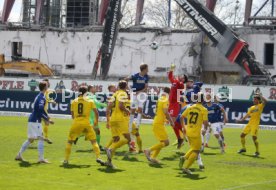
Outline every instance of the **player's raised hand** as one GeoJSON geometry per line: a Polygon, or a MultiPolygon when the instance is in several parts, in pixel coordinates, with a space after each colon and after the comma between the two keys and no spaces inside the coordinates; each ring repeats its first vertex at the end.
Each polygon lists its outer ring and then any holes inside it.
{"type": "Polygon", "coordinates": [[[170,71],[174,71],[176,66],[174,65],[176,64],[171,64],[170,69],[170,71]]]}
{"type": "Polygon", "coordinates": [[[108,129],[110,129],[110,124],[108,122],[106,125],[107,130],[108,129]]]}

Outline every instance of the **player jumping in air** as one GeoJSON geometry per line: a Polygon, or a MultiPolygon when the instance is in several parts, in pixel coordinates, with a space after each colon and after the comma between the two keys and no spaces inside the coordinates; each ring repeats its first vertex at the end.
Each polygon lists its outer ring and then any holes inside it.
{"type": "MultiPolygon", "coordinates": [[[[169,80],[171,83],[171,87],[169,97],[169,106],[168,110],[170,115],[174,122],[175,122],[177,117],[179,113],[181,108],[180,101],[180,95],[184,92],[182,92],[184,89],[184,84],[187,80],[187,76],[185,75],[181,75],[177,77],[174,77],[173,72],[175,68],[174,64],[173,66],[172,64],[169,73],[168,71],[168,76],[169,80]]],[[[183,134],[181,137],[182,129],[180,123],[176,123],[178,124],[174,125],[174,131],[177,138],[177,148],[180,149],[180,148],[183,143],[183,134]]]]}
{"type": "Polygon", "coordinates": [[[262,95],[256,94],[258,95],[254,95],[253,100],[254,105],[249,108],[247,114],[242,118],[235,121],[238,123],[245,121],[246,119],[250,117],[248,124],[244,127],[243,131],[240,136],[241,138],[242,149],[239,150],[238,153],[242,153],[246,152],[245,142],[245,138],[247,134],[251,133],[253,141],[255,145],[256,151],[254,155],[256,157],[260,155],[259,148],[259,143],[257,138],[259,127],[261,116],[262,113],[267,101],[262,95]]]}
{"type": "MultiPolygon", "coordinates": [[[[137,119],[136,123],[138,132],[141,123],[143,108],[148,96],[147,94],[149,77],[148,74],[148,65],[146,64],[141,64],[140,67],[140,72],[133,75],[125,79],[126,81],[131,80],[133,81],[131,99],[131,110],[129,122],[129,133],[132,134],[132,128],[136,111],[137,109],[137,119]]],[[[131,135],[131,140],[130,149],[135,152],[135,146],[134,137],[135,136],[131,135]]]]}
{"type": "Polygon", "coordinates": [[[96,155],[96,162],[102,165],[106,164],[100,159],[100,150],[96,140],[96,135],[91,125],[90,124],[90,113],[93,109],[95,115],[95,119],[94,124],[97,125],[98,121],[99,115],[94,102],[92,100],[88,100],[85,96],[88,90],[86,86],[81,86],[79,89],[79,97],[72,101],[71,106],[71,113],[73,121],[72,125],[69,132],[68,143],[67,141],[65,152],[65,158],[63,163],[64,165],[68,165],[69,163],[69,159],[71,152],[72,145],[76,139],[78,137],[82,134],[84,134],[87,140],[91,142],[93,149],[96,155]]]}
{"type": "Polygon", "coordinates": [[[192,174],[190,170],[189,169],[193,162],[197,159],[200,152],[202,142],[201,137],[201,132],[205,133],[207,128],[208,128],[208,112],[206,108],[202,105],[204,97],[204,93],[198,93],[197,98],[197,103],[193,105],[192,105],[185,110],[180,119],[182,127],[185,128],[186,134],[187,137],[189,142],[190,148],[189,150],[184,156],[180,157],[179,168],[182,169],[183,173],[190,174],[192,174]],[[186,118],[187,120],[187,124],[185,127],[184,119],[186,118]],[[202,132],[202,126],[204,123],[204,128],[202,132]]]}
{"type": "Polygon", "coordinates": [[[227,116],[223,107],[222,108],[219,104],[212,102],[212,96],[209,94],[207,94],[206,97],[206,102],[204,105],[208,111],[208,120],[210,123],[211,128],[214,136],[217,138],[219,145],[221,149],[221,153],[223,153],[225,152],[224,147],[224,142],[222,137],[221,136],[221,113],[223,113],[224,117],[224,123],[228,122],[227,121],[227,116]]]}
{"type": "Polygon", "coordinates": [[[130,112],[129,111],[126,107],[125,105],[128,100],[128,96],[126,91],[127,87],[127,82],[123,80],[119,82],[118,87],[119,89],[114,93],[112,97],[109,101],[107,109],[108,110],[107,117],[107,125],[111,130],[113,141],[112,143],[106,150],[108,160],[106,163],[107,166],[114,168],[112,161],[113,156],[116,150],[126,144],[130,144],[131,139],[130,138],[130,134],[128,129],[129,117],[130,112]],[[110,114],[110,110],[112,110],[112,113],[110,117],[110,114]]]}
{"type": "MultiPolygon", "coordinates": [[[[47,83],[47,89],[44,95],[45,95],[46,102],[45,105],[44,109],[47,114],[48,114],[49,103],[56,104],[58,104],[51,98],[50,97],[51,93],[53,93],[53,91],[49,89],[50,87],[50,83],[48,79],[43,79],[43,81],[47,83]]],[[[53,143],[48,137],[48,133],[49,123],[45,122],[42,122],[43,126],[43,133],[45,142],[49,143],[47,144],[51,144],[53,143]]]]}
{"type": "Polygon", "coordinates": [[[23,152],[27,149],[30,144],[34,142],[34,140],[38,140],[38,148],[39,158],[38,163],[50,163],[45,159],[44,158],[44,141],[41,122],[43,120],[48,124],[54,124],[54,122],[50,120],[50,119],[44,108],[45,108],[46,100],[45,95],[44,95],[47,89],[47,82],[40,82],[39,84],[39,88],[40,92],[36,97],[34,101],[34,106],[33,111],[29,117],[28,122],[28,140],[27,140],[23,143],[21,148],[16,157],[15,160],[20,161],[24,161],[23,157],[22,156],[23,152]]]}
{"type": "Polygon", "coordinates": [[[166,131],[165,125],[166,119],[167,119],[172,127],[174,127],[174,123],[168,111],[168,105],[169,103],[168,96],[170,92],[170,88],[166,87],[165,87],[160,97],[157,102],[156,112],[153,123],[153,131],[155,136],[159,142],[159,143],[144,151],[146,157],[150,162],[159,164],[159,162],[156,158],[160,152],[162,148],[163,148],[169,145],[169,140],[168,135],[166,131]]]}

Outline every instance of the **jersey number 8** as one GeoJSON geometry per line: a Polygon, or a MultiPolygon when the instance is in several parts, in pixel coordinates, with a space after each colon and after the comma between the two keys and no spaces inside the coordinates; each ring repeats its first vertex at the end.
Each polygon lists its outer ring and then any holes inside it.
{"type": "Polygon", "coordinates": [[[78,114],[83,114],[83,105],[84,104],[80,103],[78,105],[78,114]]]}

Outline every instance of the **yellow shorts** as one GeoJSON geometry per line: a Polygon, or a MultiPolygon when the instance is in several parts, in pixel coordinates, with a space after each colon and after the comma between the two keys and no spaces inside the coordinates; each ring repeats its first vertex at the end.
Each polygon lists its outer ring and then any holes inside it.
{"type": "Polygon", "coordinates": [[[77,138],[81,135],[84,134],[87,140],[96,140],[96,136],[95,132],[90,124],[77,123],[73,123],[70,129],[69,134],[68,140],[74,141],[77,138]]]}
{"type": "Polygon", "coordinates": [[[131,134],[135,136],[136,136],[136,135],[139,131],[135,122],[133,122],[132,127],[132,133],[131,134]]]}
{"type": "Polygon", "coordinates": [[[252,136],[257,136],[258,134],[259,126],[246,125],[243,129],[243,133],[247,135],[248,134],[250,133],[252,136]]]}
{"type": "Polygon", "coordinates": [[[163,141],[168,140],[168,136],[165,126],[161,124],[153,124],[153,131],[155,136],[159,141],[163,141]]]}
{"type": "Polygon", "coordinates": [[[189,144],[191,149],[194,150],[200,150],[201,148],[202,143],[201,138],[202,137],[187,137],[188,139],[189,144]]]}
{"type": "Polygon", "coordinates": [[[110,122],[112,137],[118,136],[122,136],[121,135],[129,133],[128,126],[128,121],[110,121],[110,122]]]}

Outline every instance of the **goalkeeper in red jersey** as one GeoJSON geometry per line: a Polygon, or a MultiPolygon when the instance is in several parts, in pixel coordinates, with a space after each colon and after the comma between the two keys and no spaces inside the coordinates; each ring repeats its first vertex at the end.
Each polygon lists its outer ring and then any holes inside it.
{"type": "MultiPolygon", "coordinates": [[[[168,110],[171,117],[174,123],[179,113],[181,108],[180,101],[180,97],[179,97],[184,89],[184,83],[186,83],[188,79],[186,75],[180,75],[177,77],[174,76],[173,72],[175,68],[175,66],[176,65],[172,64],[170,70],[168,74],[168,78],[171,83],[171,87],[169,97],[169,106],[168,110]]],[[[183,134],[181,137],[182,129],[182,128],[180,124],[179,125],[175,125],[174,128],[173,128],[177,138],[178,143],[177,148],[179,149],[183,143],[183,134]]]]}

